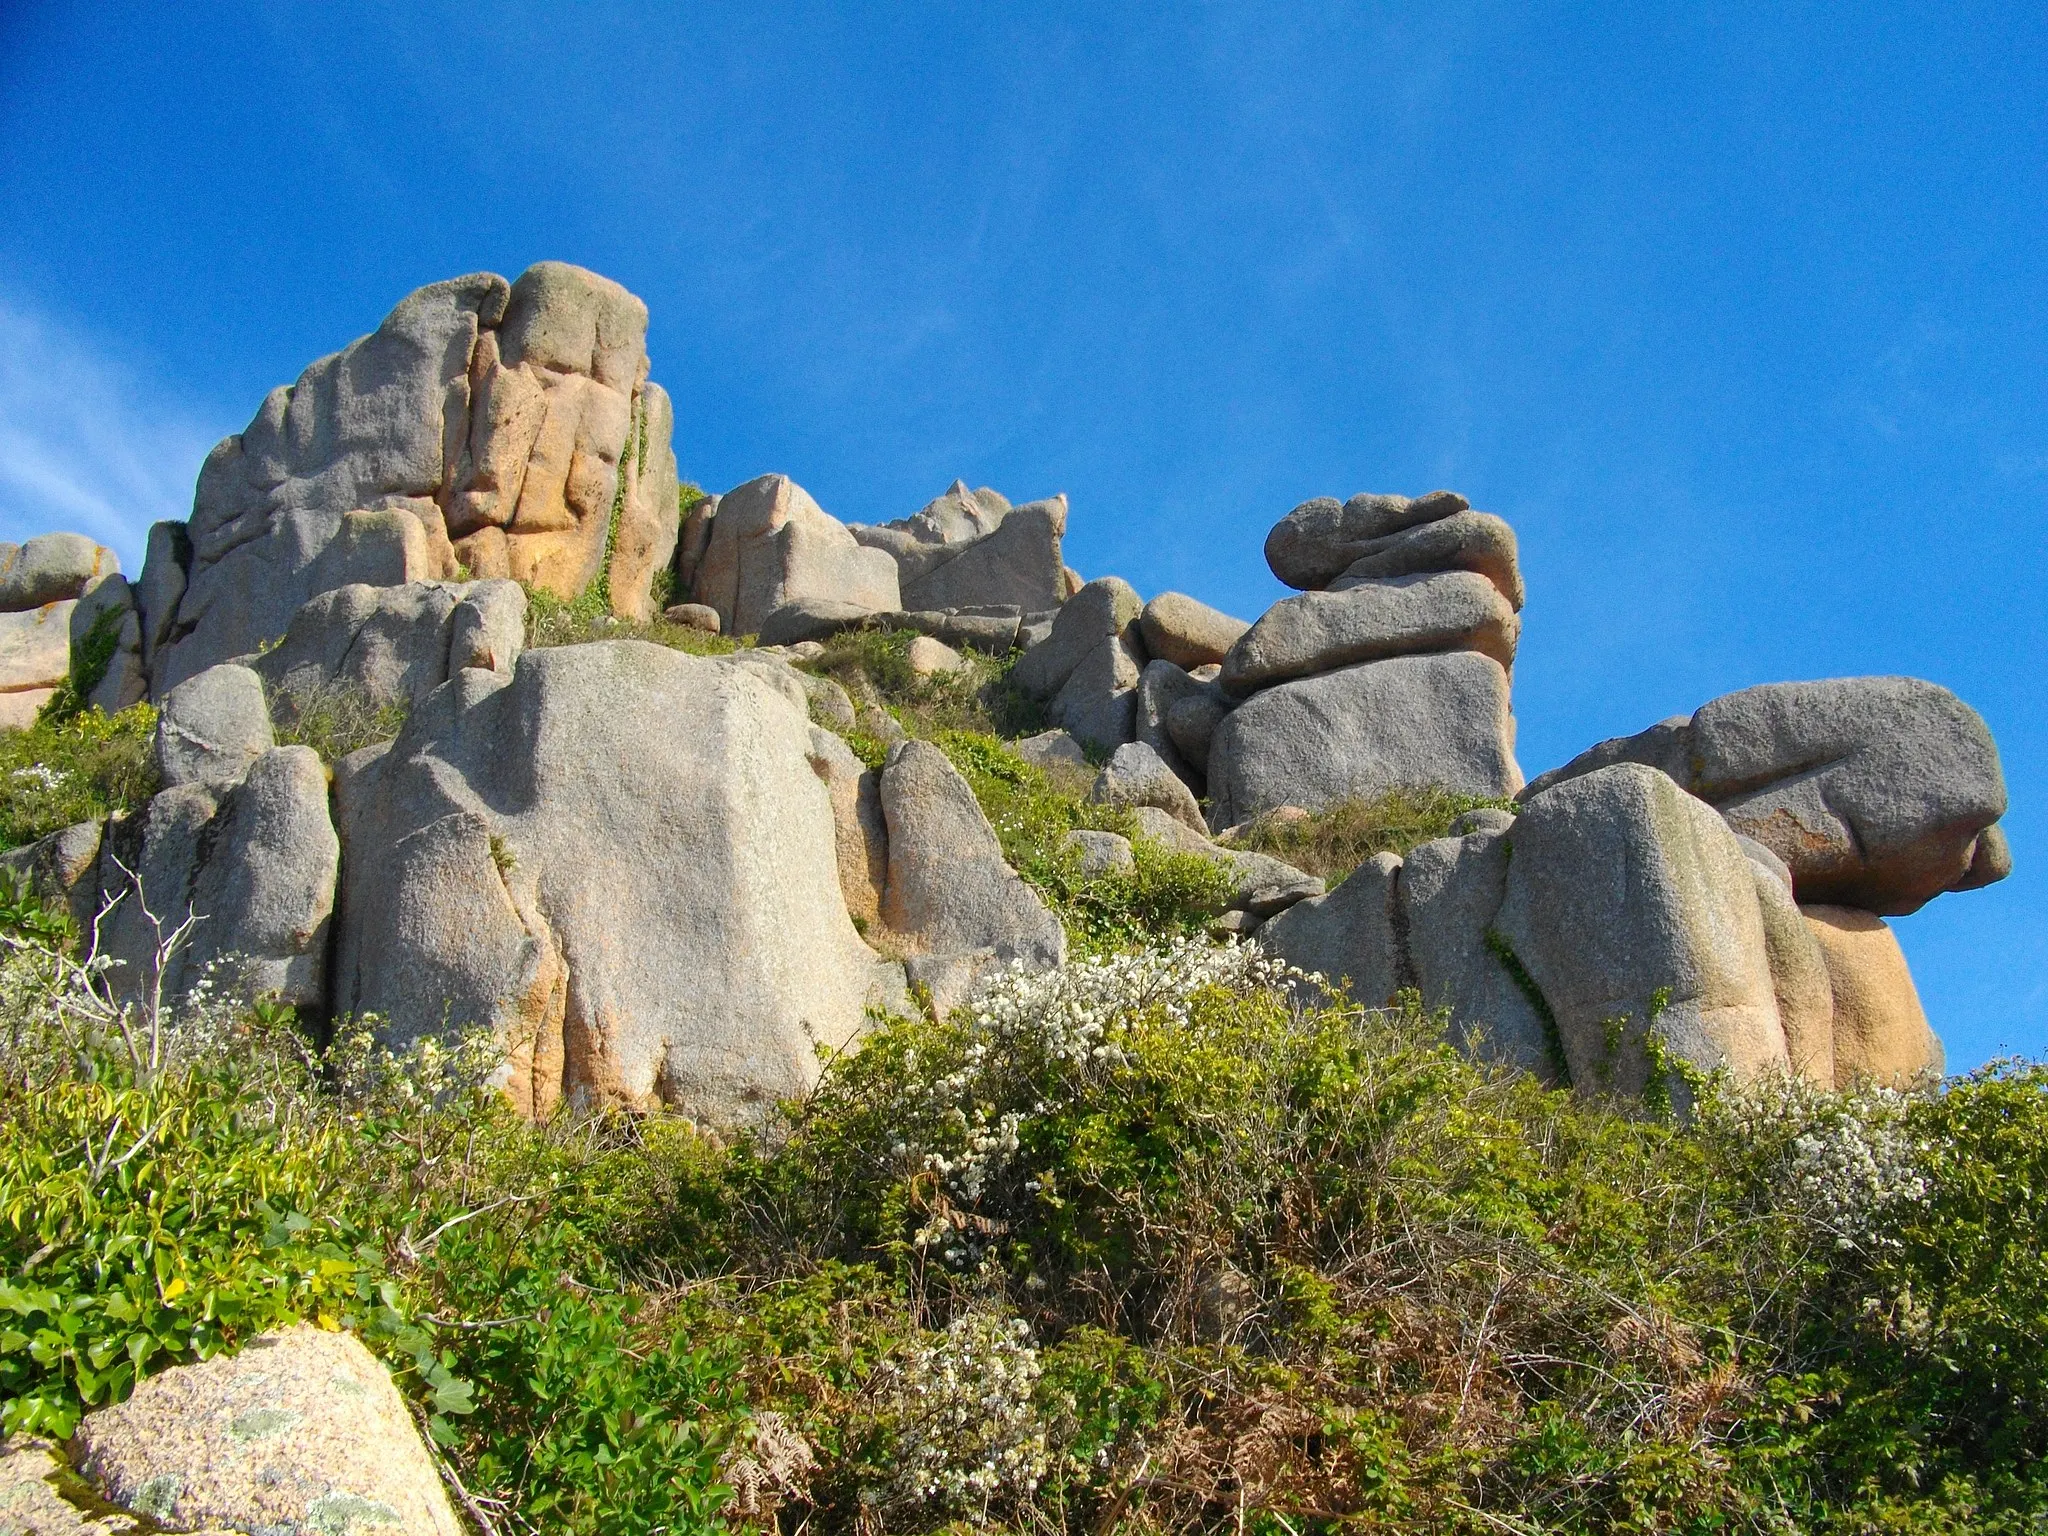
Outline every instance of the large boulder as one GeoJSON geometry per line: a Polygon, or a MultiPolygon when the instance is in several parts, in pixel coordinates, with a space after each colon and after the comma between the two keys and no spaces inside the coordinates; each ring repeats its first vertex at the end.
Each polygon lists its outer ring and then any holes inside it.
{"type": "Polygon", "coordinates": [[[1150,746],[1134,740],[1117,748],[1102,769],[1089,795],[1095,803],[1124,808],[1151,807],[1164,811],[1200,835],[1207,832],[1198,802],[1186,784],[1150,746]]]}
{"type": "Polygon", "coordinates": [[[1398,892],[1404,914],[1401,928],[1413,980],[1427,1008],[1450,1010],[1452,1038],[1467,1054],[1528,1070],[1554,1086],[1568,1080],[1555,1027],[1510,965],[1494,925],[1506,895],[1511,846],[1506,828],[1495,825],[1420,844],[1403,861],[1398,892]]]}
{"type": "Polygon", "coordinates": [[[153,748],[160,779],[166,787],[195,783],[222,789],[240,780],[255,760],[274,746],[273,725],[262,678],[249,667],[225,662],[197,674],[174,689],[164,698],[158,716],[153,748]]]}
{"type": "Polygon", "coordinates": [[[1420,573],[1458,570],[1474,573],[1489,581],[1513,610],[1520,611],[1525,599],[1516,538],[1508,522],[1490,514],[1464,511],[1350,548],[1358,555],[1327,587],[1336,592],[1367,582],[1387,580],[1420,573]]]}
{"type": "Polygon", "coordinates": [[[1109,753],[1135,738],[1137,690],[1144,662],[1133,631],[1103,638],[1072,672],[1046,708],[1046,716],[1052,724],[1062,726],[1082,742],[1109,753]]]}
{"type": "Polygon", "coordinates": [[[60,600],[24,612],[0,613],[0,728],[15,729],[31,726],[42,708],[69,676],[71,619],[76,600],[60,600]]]}
{"type": "Polygon", "coordinates": [[[163,790],[136,816],[115,819],[108,828],[98,864],[102,951],[116,962],[113,986],[128,999],[182,1000],[206,982],[210,991],[231,995],[270,996],[314,1010],[325,1006],[330,929],[341,849],[330,816],[326,770],[310,747],[288,746],[263,751],[236,782],[188,781],[163,790]]]}
{"type": "Polygon", "coordinates": [[[628,640],[525,652],[511,674],[464,669],[415,708],[396,742],[351,756],[339,768],[336,801],[348,851],[333,1007],[339,1013],[379,1015],[393,1040],[469,1026],[494,1027],[509,1049],[508,1089],[516,1105],[540,1113],[561,1099],[673,1104],[716,1124],[743,1123],[816,1080],[819,1049],[843,1050],[859,1032],[869,998],[890,991],[889,970],[855,933],[843,896],[832,795],[812,764],[814,742],[801,687],[790,697],[754,668],[628,640]]]}
{"type": "Polygon", "coordinates": [[[863,545],[889,553],[897,563],[904,608],[921,612],[1006,605],[1027,613],[1055,609],[1064,599],[1062,541],[1069,511],[1064,495],[1015,507],[991,488],[971,491],[958,480],[948,491],[909,518],[878,526],[853,525],[851,532],[863,545]]]}
{"type": "Polygon", "coordinates": [[[1084,585],[1061,606],[1047,638],[1027,650],[1011,673],[1011,680],[1025,693],[1044,700],[1054,698],[1084,661],[1107,640],[1127,637],[1135,627],[1144,606],[1136,591],[1120,578],[1107,577],[1084,585]]]}
{"type": "Polygon", "coordinates": [[[1909,914],[1943,891],[1985,884],[2011,865],[2001,837],[1980,860],[1980,843],[2007,806],[1998,752],[1982,719],[1946,688],[1906,677],[1863,677],[1754,687],[1717,698],[1689,717],[1670,719],[1637,735],[1603,742],[1529,785],[1527,795],[1621,761],[1658,766],[1692,793],[1718,808],[1734,828],[1773,850],[1790,868],[1799,902],[1850,906],[1885,915],[1909,914]]]}
{"type": "Polygon", "coordinates": [[[708,543],[695,571],[692,597],[718,611],[723,634],[759,634],[771,614],[784,605],[822,598],[873,614],[902,608],[895,561],[885,552],[862,547],[841,522],[824,512],[807,492],[786,476],[773,474],[755,479],[723,495],[712,523],[708,543]]]}
{"type": "Polygon", "coordinates": [[[1165,592],[1148,601],[1139,617],[1140,628],[1148,654],[1186,669],[1219,663],[1251,626],[1177,591],[1165,592]]]}
{"type": "Polygon", "coordinates": [[[1507,674],[1496,661],[1473,652],[1448,652],[1370,662],[1264,689],[1220,721],[1210,742],[1208,770],[1212,825],[1221,829],[1287,803],[1315,811],[1350,797],[1373,797],[1395,788],[1434,784],[1472,795],[1502,796],[1514,793],[1523,782],[1515,760],[1507,674]]]}
{"type": "Polygon", "coordinates": [[[302,1324],[258,1338],[239,1352],[168,1369],[143,1380],[126,1402],[86,1415],[70,1447],[82,1474],[108,1501],[174,1530],[217,1529],[256,1532],[378,1533],[382,1536],[459,1536],[463,1530],[403,1399],[383,1365],[352,1335],[302,1324]]]}
{"type": "Polygon", "coordinates": [[[81,598],[101,581],[120,572],[115,552],[78,533],[59,532],[34,536],[21,545],[0,544],[0,613],[16,613],[40,608],[52,603],[81,598]]]}
{"type": "Polygon", "coordinates": [[[1683,1071],[1728,1068],[1738,1080],[1789,1066],[1752,867],[1724,821],[1662,773],[1640,765],[1621,763],[1532,797],[1509,833],[1511,855],[1496,930],[1555,1018],[1573,1084],[1582,1091],[1639,1096],[1651,1087],[1684,1101],[1683,1071]]]}
{"type": "Polygon", "coordinates": [[[99,861],[106,822],[94,820],[59,829],[30,844],[0,854],[0,867],[26,883],[42,901],[63,901],[81,932],[90,933],[97,906],[99,861]]]}
{"type": "Polygon", "coordinates": [[[1331,986],[1344,988],[1355,1001],[1367,1007],[1383,1007],[1409,980],[1399,941],[1397,888],[1402,860],[1384,852],[1369,859],[1331,892],[1294,903],[1259,929],[1258,944],[1304,972],[1322,975],[1331,986]]]}
{"type": "Polygon", "coordinates": [[[1004,860],[1000,845],[970,786],[936,745],[911,739],[891,749],[880,780],[880,800],[887,827],[888,875],[881,913],[894,947],[909,956],[906,967],[910,980],[927,988],[940,1017],[966,999],[976,981],[994,966],[1019,963],[1033,969],[1056,969],[1065,959],[1065,934],[1058,919],[1004,860]]]}
{"type": "Polygon", "coordinates": [[[1466,510],[1470,504],[1454,493],[1440,490],[1418,498],[1384,494],[1359,494],[1342,503],[1331,497],[1315,498],[1298,506],[1270,530],[1263,549],[1270,569],[1283,583],[1306,591],[1324,588],[1357,559],[1361,548],[1383,537],[1466,510]]]}
{"type": "Polygon", "coordinates": [[[185,537],[152,538],[142,606],[154,691],[161,692],[217,661],[253,652],[283,634],[293,614],[313,596],[356,582],[380,586],[458,577],[512,578],[573,598],[598,577],[611,544],[624,553],[610,586],[614,610],[644,618],[648,581],[673,547],[676,520],[667,401],[646,389],[645,305],[614,282],[565,263],[543,262],[512,283],[484,272],[433,284],[406,297],[375,332],[309,367],[294,385],[274,389],[245,431],[218,444],[203,467],[185,537]]]}
{"type": "Polygon", "coordinates": [[[1465,571],[1447,571],[1363,584],[1341,591],[1311,591],[1275,604],[1235,643],[1222,661],[1221,685],[1228,694],[1240,698],[1276,683],[1395,656],[1450,650],[1474,650],[1511,670],[1519,637],[1519,618],[1488,580],[1465,571]]]}
{"type": "Polygon", "coordinates": [[[1874,914],[1850,908],[1809,903],[1800,909],[1824,959],[1832,996],[1832,1061],[1835,1087],[1844,1089],[1868,1083],[1905,1088],[1929,1077],[1940,1077],[1945,1065],[1944,1052],[1925,1015],[1903,953],[1890,926],[1874,914]]]}
{"type": "Polygon", "coordinates": [[[1764,929],[1766,952],[1792,1074],[1826,1089],[1835,1086],[1834,1005],[1832,983],[1824,948],[1793,899],[1789,878],[1751,854],[1750,860],[1764,929]]]}
{"type": "Polygon", "coordinates": [[[429,582],[386,588],[355,584],[313,598],[294,615],[281,643],[241,663],[260,677],[283,709],[340,690],[350,691],[373,705],[412,705],[466,666],[509,673],[523,647],[527,599],[519,584],[501,579],[470,583],[429,582]]]}

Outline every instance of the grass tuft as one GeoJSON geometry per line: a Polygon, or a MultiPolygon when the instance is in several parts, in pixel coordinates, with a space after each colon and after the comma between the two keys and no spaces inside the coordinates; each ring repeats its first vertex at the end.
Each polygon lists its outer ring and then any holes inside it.
{"type": "Polygon", "coordinates": [[[1334,884],[1376,854],[1384,852],[1404,856],[1418,845],[1447,835],[1453,819],[1467,811],[1484,808],[1516,809],[1512,798],[1493,798],[1464,794],[1434,786],[1394,789],[1376,798],[1350,798],[1300,819],[1283,819],[1271,812],[1260,815],[1230,840],[1232,847],[1269,854],[1334,884]]]}

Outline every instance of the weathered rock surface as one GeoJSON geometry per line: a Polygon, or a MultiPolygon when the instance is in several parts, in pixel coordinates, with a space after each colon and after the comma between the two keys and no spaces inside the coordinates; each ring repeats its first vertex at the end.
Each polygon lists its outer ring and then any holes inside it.
{"type": "Polygon", "coordinates": [[[1223,661],[1220,682],[1226,693],[1239,698],[1272,684],[1393,656],[1452,650],[1477,651],[1511,670],[1521,627],[1514,611],[1487,580],[1468,572],[1453,570],[1357,585],[1343,591],[1312,591],[1277,603],[1234,644],[1223,661]]]}
{"type": "Polygon", "coordinates": [[[1523,989],[1501,953],[1495,924],[1506,894],[1511,849],[1507,829],[1496,825],[1425,843],[1412,850],[1402,864],[1399,880],[1400,924],[1409,971],[1426,1007],[1451,1009],[1453,1040],[1469,1055],[1521,1067],[1555,1086],[1568,1081],[1553,1027],[1523,989]]]}
{"type": "Polygon", "coordinates": [[[416,708],[396,742],[344,761],[336,793],[348,857],[333,1002],[337,1012],[380,1014],[396,1039],[478,1023],[495,1028],[511,1048],[513,1101],[538,1112],[562,1098],[677,1103],[718,1124],[755,1118],[774,1097],[801,1091],[817,1076],[817,1047],[844,1048],[859,1031],[868,997],[888,986],[887,968],[860,941],[846,912],[831,794],[817,773],[801,687],[793,701],[756,668],[623,640],[523,653],[512,675],[464,670],[416,708]]]}
{"type": "Polygon", "coordinates": [[[769,616],[786,604],[828,601],[873,614],[902,608],[895,561],[885,553],[858,545],[844,524],[823,511],[807,492],[786,476],[771,473],[724,494],[710,526],[710,536],[693,581],[692,598],[716,610],[725,634],[759,634],[769,616]]]}
{"type": "Polygon", "coordinates": [[[1168,660],[1149,660],[1140,675],[1134,710],[1134,740],[1147,746],[1177,775],[1197,791],[1206,785],[1206,737],[1202,741],[1202,765],[1193,763],[1172,736],[1168,721],[1175,705],[1212,692],[1214,685],[1199,683],[1184,668],[1168,660]]]}
{"type": "Polygon", "coordinates": [[[881,526],[854,525],[852,533],[864,546],[888,552],[897,563],[904,608],[925,611],[995,605],[1030,612],[1057,608],[1065,597],[1061,543],[1069,512],[1064,495],[1015,507],[988,487],[971,492],[959,481],[913,517],[881,526]]]}
{"type": "Polygon", "coordinates": [[[1085,744],[1110,752],[1135,738],[1137,687],[1144,662],[1131,633],[1104,638],[1075,668],[1045,710],[1050,721],[1065,728],[1085,744]]]}
{"type": "Polygon", "coordinates": [[[1053,729],[1012,743],[1013,750],[1027,762],[1052,772],[1092,772],[1082,744],[1065,730],[1053,729]]]}
{"type": "Polygon", "coordinates": [[[1981,718],[1945,688],[1905,677],[1864,677],[1758,686],[1717,698],[1690,717],[1665,721],[1636,736],[1605,741],[1529,785],[1528,796],[1618,761],[1650,763],[1720,810],[1733,828],[1770,848],[1789,865],[1801,903],[1842,904],[1886,915],[1907,915],[1943,891],[1985,882],[1996,862],[1972,875],[1979,839],[2005,811],[2006,792],[1996,748],[1981,718]]]}
{"type": "Polygon", "coordinates": [[[887,826],[888,880],[882,907],[883,921],[900,948],[910,955],[905,967],[912,982],[926,986],[941,1017],[962,1001],[991,966],[1020,962],[1034,969],[1052,969],[1065,961],[1065,934],[1058,920],[1003,859],[1000,845],[968,784],[936,745],[912,739],[892,748],[880,780],[880,798],[887,826]]]}
{"type": "Polygon", "coordinates": [[[1344,590],[1369,581],[1386,580],[1419,573],[1459,570],[1474,573],[1489,581],[1513,610],[1521,610],[1525,596],[1516,538],[1509,524],[1492,514],[1465,511],[1353,547],[1358,557],[1327,584],[1330,591],[1344,590]]]}
{"type": "Polygon", "coordinates": [[[1061,846],[1077,855],[1083,875],[1092,876],[1129,870],[1136,864],[1130,840],[1116,833],[1090,830],[1075,830],[1066,835],[1061,846]]]}
{"type": "Polygon", "coordinates": [[[912,673],[920,679],[961,672],[970,665],[963,656],[942,641],[925,635],[917,635],[908,644],[906,657],[907,663],[912,673]]]}
{"type": "Polygon", "coordinates": [[[201,672],[172,690],[161,704],[154,741],[155,757],[163,785],[201,784],[218,788],[238,782],[257,758],[275,746],[272,721],[261,677],[249,667],[226,662],[201,672]]]}
{"type": "Polygon", "coordinates": [[[142,628],[133,588],[117,570],[98,579],[72,609],[69,635],[70,669],[74,684],[84,690],[86,704],[110,716],[143,700],[147,694],[147,672],[143,660],[142,628]]]}
{"type": "Polygon", "coordinates": [[[305,1324],[258,1338],[237,1354],[168,1369],[143,1380],[128,1401],[87,1415],[72,1444],[83,1473],[111,1502],[180,1530],[211,1526],[258,1532],[389,1532],[391,1536],[459,1536],[463,1529],[389,1372],[349,1333],[330,1333],[305,1324]]]}
{"type": "Polygon", "coordinates": [[[27,845],[0,855],[0,866],[27,883],[41,900],[64,902],[81,932],[89,935],[97,907],[99,858],[106,823],[90,821],[63,828],[27,845]]]}
{"type": "Polygon", "coordinates": [[[81,533],[57,532],[34,536],[21,545],[0,544],[0,613],[14,613],[37,609],[56,602],[79,599],[106,577],[120,573],[115,553],[81,533]]]}
{"type": "Polygon", "coordinates": [[[1138,619],[1148,655],[1186,669],[1220,662],[1251,626],[1185,595],[1167,591],[1148,601],[1138,619]]]}
{"type": "MultiPolygon", "coordinates": [[[[1721,818],[1658,770],[1622,763],[1531,797],[1508,835],[1513,849],[1497,929],[1555,1017],[1573,1084],[1583,1091],[1641,1095],[1660,1067],[1729,1068],[1738,1079],[1789,1066],[1752,868],[1721,818]]],[[[1666,1078],[1664,1089],[1682,1101],[1684,1084],[1666,1078]]]]}
{"type": "Polygon", "coordinates": [[[1846,1088],[1867,1082],[1890,1087],[1908,1087],[1926,1075],[1940,1075],[1945,1063],[1943,1048],[1928,1023],[1903,953],[1890,926],[1870,912],[1823,904],[1803,904],[1800,909],[1824,957],[1832,995],[1834,1087],[1846,1088]]]}
{"type": "Polygon", "coordinates": [[[1385,853],[1371,857],[1331,892],[1295,903],[1259,929],[1259,945],[1302,971],[1321,974],[1333,987],[1342,986],[1354,1000],[1370,1008],[1384,1005],[1407,982],[1397,927],[1399,915],[1397,886],[1402,861],[1385,853]]]}
{"type": "Polygon", "coordinates": [[[1317,810],[1351,796],[1372,797],[1394,788],[1436,784],[1468,794],[1497,797],[1514,793],[1523,782],[1515,760],[1507,675],[1495,660],[1470,652],[1452,652],[1371,662],[1263,689],[1216,726],[1209,753],[1210,823],[1221,829],[1287,803],[1317,810]]]}
{"type": "Polygon", "coordinates": [[[307,599],[354,582],[380,586],[456,577],[460,563],[478,577],[511,577],[572,598],[598,575],[617,505],[622,560],[611,585],[615,609],[644,617],[646,580],[673,547],[676,518],[667,403],[646,391],[645,306],[615,283],[568,264],[544,261],[510,284],[494,274],[474,274],[421,288],[401,302],[376,332],[311,365],[294,385],[273,390],[247,429],[217,446],[202,471],[186,538],[152,539],[144,604],[154,690],[163,691],[208,666],[276,639],[307,599]]]}
{"type": "Polygon", "coordinates": [[[1098,776],[1089,797],[1095,803],[1131,809],[1146,805],[1161,810],[1202,836],[1207,833],[1199,805],[1191,791],[1150,746],[1134,741],[1118,747],[1098,776]]]}
{"type": "Polygon", "coordinates": [[[1794,1075],[1825,1088],[1835,1086],[1834,1010],[1831,980],[1824,949],[1792,898],[1791,882],[1752,855],[1750,860],[1764,929],[1765,946],[1790,1066],[1794,1075]]]}
{"type": "Polygon", "coordinates": [[[1085,585],[1062,605],[1046,640],[1028,649],[1011,673],[1013,682],[1026,693],[1045,700],[1057,695],[1079,666],[1107,640],[1123,637],[1135,625],[1144,607],[1136,591],[1120,578],[1110,577],[1085,585]]]}
{"type": "Polygon", "coordinates": [[[327,963],[341,848],[330,815],[326,771],[310,747],[271,748],[253,759],[238,782],[182,782],[158,794],[140,814],[109,826],[98,865],[99,905],[109,908],[101,928],[103,951],[117,962],[115,989],[129,998],[182,998],[203,979],[228,995],[275,995],[295,1005],[319,1009],[327,999],[327,963]],[[166,954],[166,942],[190,918],[192,927],[182,943],[166,954]]]}
{"type": "Polygon", "coordinates": [[[41,708],[68,676],[70,663],[70,622],[75,600],[63,600],[23,612],[0,613],[0,729],[25,728],[33,724],[41,708]]]}
{"type": "Polygon", "coordinates": [[[721,622],[716,610],[707,605],[695,603],[675,604],[664,610],[662,617],[664,622],[714,635],[720,633],[721,622]]]}
{"type": "Polygon", "coordinates": [[[887,828],[880,801],[879,780],[832,729],[812,727],[810,763],[828,792],[834,818],[836,858],[841,892],[848,912],[858,928],[878,924],[888,872],[887,828]]]}
{"type": "Polygon", "coordinates": [[[1326,496],[1303,503],[1278,522],[1267,536],[1264,552],[1269,566],[1281,581],[1302,590],[1318,590],[1342,574],[1370,544],[1389,535],[1465,511],[1470,504],[1454,493],[1440,490],[1418,498],[1381,494],[1359,494],[1342,503],[1326,496]]]}
{"type": "Polygon", "coordinates": [[[241,663],[261,678],[281,709],[340,690],[350,690],[372,705],[413,704],[467,666],[509,673],[523,648],[527,599],[519,584],[503,579],[464,584],[432,582],[395,587],[347,586],[314,598],[294,615],[282,643],[241,663]]]}

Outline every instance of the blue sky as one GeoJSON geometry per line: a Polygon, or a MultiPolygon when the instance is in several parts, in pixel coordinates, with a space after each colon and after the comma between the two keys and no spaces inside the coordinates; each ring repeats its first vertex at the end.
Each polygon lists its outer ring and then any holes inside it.
{"type": "Polygon", "coordinates": [[[1309,495],[1453,487],[1517,525],[1531,594],[1515,688],[1523,766],[1533,775],[1592,743],[1757,681],[1899,671],[1945,683],[1986,715],[2004,752],[2018,873],[1996,889],[1942,899],[1898,927],[1953,1066],[2048,1045],[2048,741],[2041,687],[2048,625],[2048,11],[2017,5],[812,6],[81,5],[0,3],[0,537],[78,526],[113,542],[133,569],[148,522],[185,513],[199,457],[307,362],[367,330],[412,286],[461,272],[568,258],[620,279],[650,303],[655,374],[676,394],[683,471],[713,489],[783,469],[849,521],[904,516],[959,475],[1019,498],[1069,493],[1071,563],[1254,615],[1281,593],[1258,553],[1270,522],[1309,495]]]}

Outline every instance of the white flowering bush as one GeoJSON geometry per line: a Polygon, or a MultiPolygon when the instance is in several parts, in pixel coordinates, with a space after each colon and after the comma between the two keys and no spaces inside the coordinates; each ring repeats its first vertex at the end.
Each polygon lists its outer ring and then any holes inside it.
{"type": "Polygon", "coordinates": [[[985,1514],[992,1506],[1024,1500],[1037,1490],[1049,1467],[1048,1430],[1033,1399],[1043,1370],[1026,1321],[978,1308],[955,1319],[938,1338],[911,1347],[905,1359],[889,1368],[884,1379],[888,1416],[893,1422],[898,1475],[883,1497],[905,1504],[931,1504],[985,1514]]]}
{"type": "Polygon", "coordinates": [[[1908,1111],[1916,1096],[1874,1086],[1835,1092],[1785,1075],[1768,1075],[1744,1084],[1724,1086],[1707,1110],[1709,1134],[1718,1133],[1761,1167],[1775,1205],[1809,1223],[1841,1250],[1864,1249],[1887,1242],[1888,1221],[1903,1206],[1924,1202],[1928,1191],[1923,1148],[1909,1126],[1908,1111]]]}

